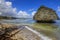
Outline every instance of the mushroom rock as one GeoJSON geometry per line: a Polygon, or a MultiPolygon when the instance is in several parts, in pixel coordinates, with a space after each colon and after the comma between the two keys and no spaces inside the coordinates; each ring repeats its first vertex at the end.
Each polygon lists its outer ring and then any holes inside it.
{"type": "Polygon", "coordinates": [[[57,13],[56,15],[56,11],[50,8],[43,6],[42,6],[36,11],[38,12],[34,15],[33,19],[39,22],[53,22],[54,20],[58,20],[59,19],[57,13]]]}

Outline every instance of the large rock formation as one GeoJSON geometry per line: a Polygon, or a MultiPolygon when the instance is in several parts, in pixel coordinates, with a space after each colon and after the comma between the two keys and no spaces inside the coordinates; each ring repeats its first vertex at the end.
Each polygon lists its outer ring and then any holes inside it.
{"type": "Polygon", "coordinates": [[[51,22],[51,21],[59,19],[56,13],[53,9],[43,6],[42,6],[36,11],[38,12],[34,15],[33,19],[38,21],[45,22],[51,22]]]}

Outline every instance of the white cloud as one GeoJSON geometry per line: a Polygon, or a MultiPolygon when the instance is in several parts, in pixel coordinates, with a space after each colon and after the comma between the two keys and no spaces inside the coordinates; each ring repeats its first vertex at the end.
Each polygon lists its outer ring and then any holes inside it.
{"type": "Polygon", "coordinates": [[[2,14],[0,11],[0,16],[2,14]]]}
{"type": "Polygon", "coordinates": [[[13,8],[13,11],[16,15],[17,12],[17,8],[13,8]]]}
{"type": "Polygon", "coordinates": [[[34,16],[36,12],[37,11],[33,11],[32,14],[32,16],[34,16]]]}
{"type": "Polygon", "coordinates": [[[57,9],[58,16],[60,17],[60,6],[58,6],[57,9]]]}
{"type": "Polygon", "coordinates": [[[0,5],[3,1],[5,0],[0,0],[0,5]]]}
{"type": "Polygon", "coordinates": [[[29,9],[29,11],[33,11],[35,9],[33,8],[31,9],[29,9]]]}
{"type": "Polygon", "coordinates": [[[18,16],[24,18],[28,18],[30,15],[25,11],[19,11],[18,14],[18,16]]]}
{"type": "Polygon", "coordinates": [[[10,1],[6,2],[5,0],[0,0],[0,15],[5,16],[11,16],[18,17],[22,18],[20,17],[26,18],[30,18],[37,12],[33,10],[35,9],[30,9],[29,11],[33,14],[30,14],[25,11],[19,10],[21,11],[17,12],[17,8],[13,8],[12,5],[13,5],[12,2],[8,2],[10,1]]]}
{"type": "Polygon", "coordinates": [[[12,6],[12,2],[7,2],[4,0],[0,0],[1,4],[0,2],[0,13],[3,13],[0,15],[7,16],[16,16],[17,12],[15,7],[14,9],[12,6]]]}
{"type": "Polygon", "coordinates": [[[8,7],[12,6],[12,2],[5,2],[8,7]]]}
{"type": "Polygon", "coordinates": [[[13,8],[14,13],[16,11],[18,10],[15,8],[13,8]]]}
{"type": "Polygon", "coordinates": [[[13,8],[12,6],[12,2],[8,2],[10,1],[6,2],[5,0],[0,0],[0,15],[5,16],[11,16],[18,17],[22,17],[26,18],[30,16],[30,14],[29,14],[25,11],[21,11],[17,12],[17,8],[13,8]]]}
{"type": "Polygon", "coordinates": [[[1,0],[0,0],[0,4],[1,4],[1,0]]]}
{"type": "Polygon", "coordinates": [[[56,11],[60,12],[60,6],[58,6],[58,10],[56,11]]]}

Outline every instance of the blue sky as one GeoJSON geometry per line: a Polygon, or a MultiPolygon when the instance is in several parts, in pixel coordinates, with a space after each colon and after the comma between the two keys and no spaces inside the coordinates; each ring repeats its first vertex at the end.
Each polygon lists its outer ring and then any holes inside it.
{"type": "Polygon", "coordinates": [[[7,0],[5,1],[10,1],[14,4],[11,6],[15,7],[19,10],[24,10],[29,11],[27,10],[32,9],[37,10],[41,5],[45,5],[45,6],[55,9],[53,10],[57,10],[57,8],[60,4],[60,0],[7,0]]]}
{"type": "Polygon", "coordinates": [[[24,15],[24,14],[21,13],[25,13],[25,16],[27,15],[27,14],[31,16],[32,14],[33,16],[35,12],[36,14],[37,9],[42,5],[44,5],[55,10],[60,17],[60,0],[6,0],[4,1],[9,3],[6,3],[12,7],[12,8],[16,8],[14,10],[16,11],[18,15],[21,15],[19,14],[24,15]]]}
{"type": "MultiPolygon", "coordinates": [[[[44,5],[57,11],[58,7],[59,5],[60,7],[60,0],[8,0],[6,1],[11,1],[13,3],[13,7],[15,7],[19,10],[17,11],[21,10],[26,11],[30,13],[32,13],[27,10],[34,9],[31,11],[34,11],[38,9],[41,5],[44,5]]],[[[60,14],[59,13],[59,15],[60,15],[60,14]]]]}

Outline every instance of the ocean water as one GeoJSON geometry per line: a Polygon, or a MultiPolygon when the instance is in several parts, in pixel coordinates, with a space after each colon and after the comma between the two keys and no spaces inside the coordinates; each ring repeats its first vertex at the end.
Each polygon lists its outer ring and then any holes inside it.
{"type": "MultiPolygon", "coordinates": [[[[25,23],[25,25],[30,24],[39,24],[41,23],[37,23],[35,20],[31,19],[13,19],[11,20],[0,20],[0,23],[9,23],[16,24],[20,24],[24,25],[25,23]]],[[[47,24],[58,25],[56,26],[60,27],[60,20],[55,20],[55,23],[48,23],[47,24]]],[[[42,24],[46,24],[47,23],[42,23],[42,24]]]]}
{"type": "Polygon", "coordinates": [[[31,19],[15,19],[11,20],[0,20],[0,23],[5,23],[16,24],[23,25],[27,25],[31,27],[33,29],[41,33],[42,34],[43,34],[48,37],[52,39],[53,40],[60,40],[60,20],[55,20],[55,23],[37,23],[35,20],[31,19]]]}

